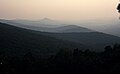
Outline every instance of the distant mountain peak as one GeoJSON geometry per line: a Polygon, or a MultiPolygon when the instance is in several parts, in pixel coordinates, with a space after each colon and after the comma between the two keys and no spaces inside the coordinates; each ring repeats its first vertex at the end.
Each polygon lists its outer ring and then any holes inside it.
{"type": "Polygon", "coordinates": [[[51,19],[46,17],[41,20],[42,21],[55,21],[51,19]]]}
{"type": "Polygon", "coordinates": [[[58,21],[54,20],[50,18],[44,18],[36,22],[39,22],[40,24],[49,25],[58,25],[62,24],[58,21]]]}
{"type": "Polygon", "coordinates": [[[50,18],[44,17],[46,18],[42,18],[45,20],[52,20],[50,18]]]}

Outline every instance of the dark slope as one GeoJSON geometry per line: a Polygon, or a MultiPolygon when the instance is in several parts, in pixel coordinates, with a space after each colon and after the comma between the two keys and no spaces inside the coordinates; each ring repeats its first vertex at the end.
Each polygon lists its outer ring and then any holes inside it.
{"type": "Polygon", "coordinates": [[[116,36],[111,35],[102,33],[100,32],[85,32],[83,33],[50,33],[46,34],[52,37],[55,37],[60,39],[76,42],[81,43],[81,44],[90,46],[96,49],[97,49],[97,50],[102,48],[103,50],[104,46],[113,44],[118,43],[120,43],[120,38],[116,36]]]}
{"type": "Polygon", "coordinates": [[[56,52],[60,49],[64,49],[67,48],[71,49],[76,48],[82,48],[82,45],[81,45],[67,41],[59,40],[61,39],[55,39],[57,38],[42,35],[42,34],[40,31],[39,34],[34,31],[20,28],[13,26],[3,23],[0,23],[0,49],[1,53],[2,51],[8,54],[17,55],[22,55],[30,51],[37,54],[43,53],[41,54],[51,54],[56,52]]]}

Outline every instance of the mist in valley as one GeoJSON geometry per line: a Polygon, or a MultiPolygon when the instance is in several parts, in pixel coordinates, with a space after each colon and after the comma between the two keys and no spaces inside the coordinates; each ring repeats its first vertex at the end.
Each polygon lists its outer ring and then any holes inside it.
{"type": "Polygon", "coordinates": [[[0,0],[0,74],[90,74],[120,74],[120,18],[119,20],[120,5],[118,1],[116,0],[113,1],[107,0],[102,1],[98,0],[10,0],[12,1],[4,0],[0,0]]]}

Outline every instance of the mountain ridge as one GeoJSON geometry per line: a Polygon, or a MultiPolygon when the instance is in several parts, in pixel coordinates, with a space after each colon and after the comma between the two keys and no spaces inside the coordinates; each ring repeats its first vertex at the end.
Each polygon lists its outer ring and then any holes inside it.
{"type": "Polygon", "coordinates": [[[36,55],[45,54],[53,54],[57,52],[61,49],[72,49],[77,48],[81,49],[84,48],[84,45],[73,42],[63,40],[48,36],[41,34],[41,33],[40,31],[38,35],[38,33],[34,31],[21,28],[10,25],[4,23],[0,23],[0,47],[1,51],[0,49],[1,52],[5,52],[6,54],[15,55],[23,55],[28,52],[31,51],[34,53],[38,54],[36,55]]]}
{"type": "Polygon", "coordinates": [[[24,28],[38,31],[49,32],[56,32],[60,33],[58,32],[62,33],[66,32],[64,33],[69,32],[91,32],[95,31],[84,27],[83,27],[75,25],[65,25],[65,24],[60,26],[54,27],[47,27],[43,26],[45,27],[41,26],[37,26],[31,25],[22,24],[18,22],[18,23],[13,21],[7,20],[2,20],[4,21],[0,20],[5,23],[12,24],[12,25],[24,28]]]}

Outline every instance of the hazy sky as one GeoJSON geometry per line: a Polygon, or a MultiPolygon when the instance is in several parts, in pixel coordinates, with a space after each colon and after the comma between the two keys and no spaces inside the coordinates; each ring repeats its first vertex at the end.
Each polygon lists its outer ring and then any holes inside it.
{"type": "Polygon", "coordinates": [[[38,20],[42,18],[47,17],[52,19],[61,20],[80,20],[97,19],[111,19],[118,18],[118,14],[116,10],[116,5],[117,7],[118,0],[0,0],[0,18],[15,19],[31,19],[35,20],[38,19],[38,20]]]}

